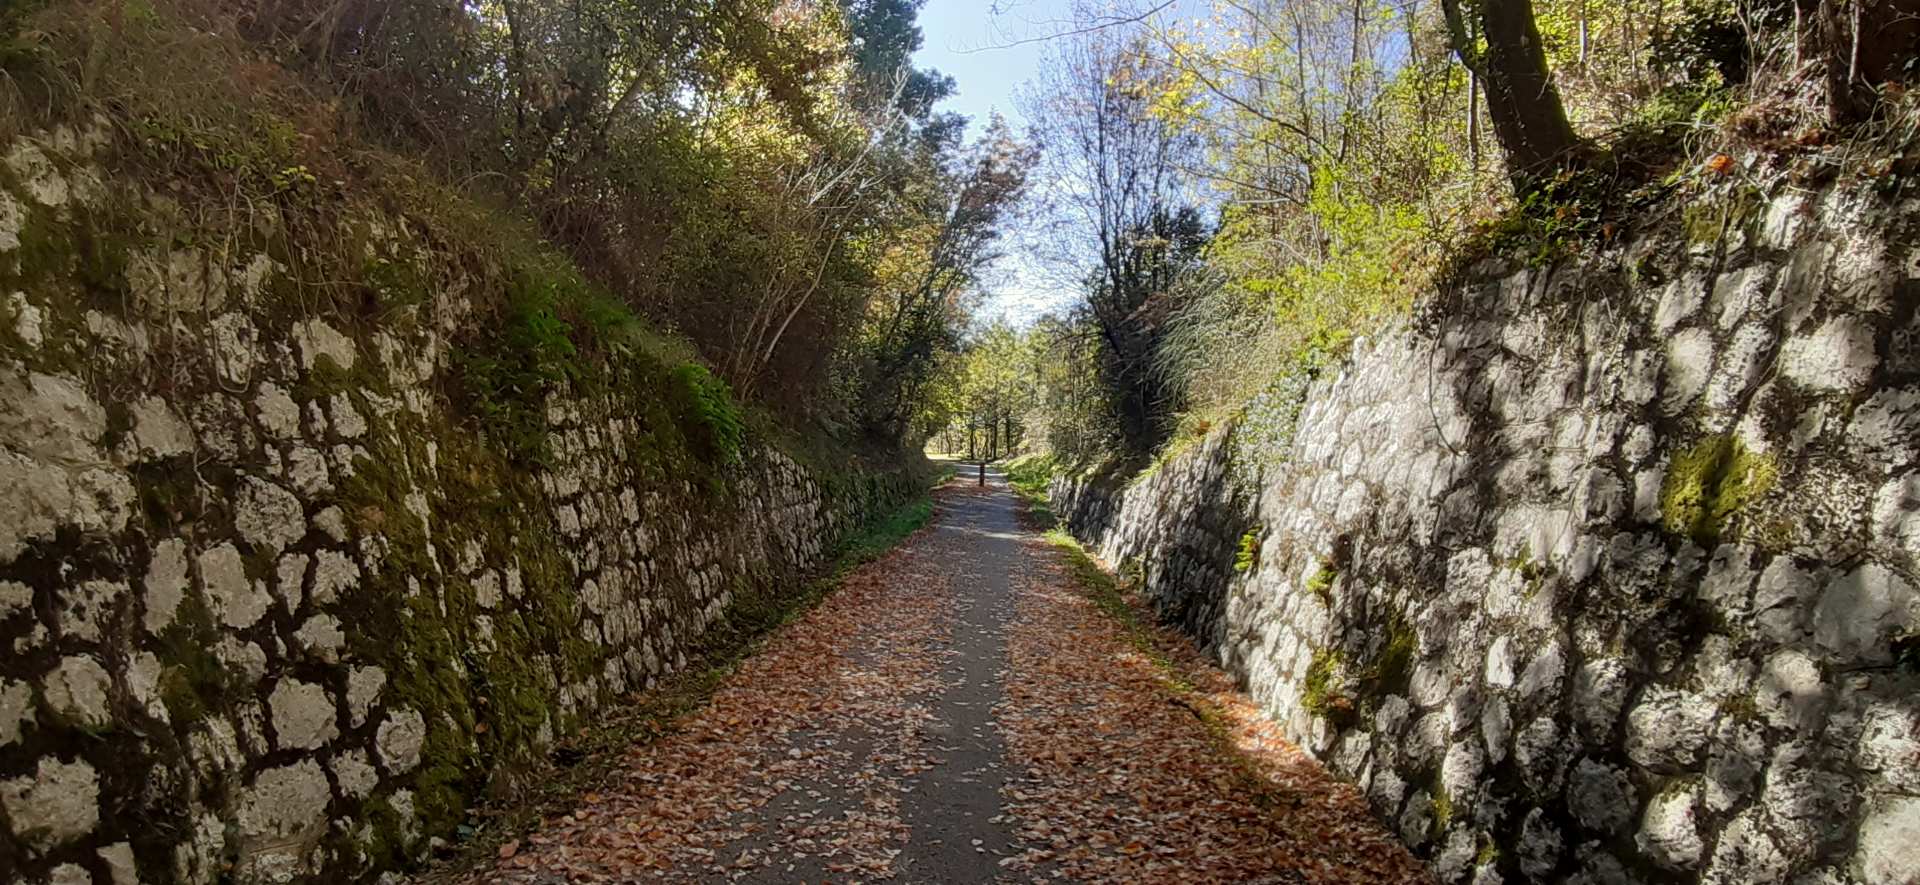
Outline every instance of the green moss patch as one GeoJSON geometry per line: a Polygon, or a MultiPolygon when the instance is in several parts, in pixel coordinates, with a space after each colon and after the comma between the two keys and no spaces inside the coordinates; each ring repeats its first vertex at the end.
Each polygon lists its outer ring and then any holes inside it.
{"type": "Polygon", "coordinates": [[[1433,834],[1437,837],[1446,832],[1453,819],[1453,810],[1449,794],[1444,785],[1440,784],[1437,779],[1432,791],[1432,816],[1433,834]]]}
{"type": "Polygon", "coordinates": [[[1304,679],[1302,702],[1303,707],[1313,714],[1327,719],[1336,726],[1344,727],[1358,721],[1358,710],[1354,701],[1346,692],[1344,686],[1344,656],[1335,649],[1321,649],[1314,652],[1304,679]]]}
{"type": "Polygon", "coordinates": [[[1362,680],[1362,692],[1371,706],[1386,695],[1404,693],[1410,684],[1413,664],[1418,650],[1418,637],[1404,617],[1396,615],[1388,620],[1385,639],[1380,650],[1368,666],[1362,680]]]}
{"type": "Polygon", "coordinates": [[[1687,243],[1697,245],[1716,245],[1730,232],[1749,229],[1758,221],[1763,202],[1761,195],[1753,188],[1740,188],[1733,192],[1715,199],[1690,201],[1682,210],[1681,217],[1687,243]]]}
{"type": "Polygon", "coordinates": [[[158,682],[159,695],[173,722],[184,724],[196,722],[209,714],[224,714],[239,700],[248,698],[248,686],[243,678],[228,668],[212,650],[220,633],[211,616],[196,596],[190,595],[179,604],[173,624],[159,635],[158,656],[162,666],[158,682]]]}
{"type": "Polygon", "coordinates": [[[1323,556],[1316,571],[1309,579],[1305,586],[1306,590],[1311,593],[1325,605],[1330,607],[1334,604],[1332,589],[1338,577],[1338,571],[1332,559],[1323,556]]]}
{"type": "Polygon", "coordinates": [[[1502,855],[1500,848],[1493,840],[1484,833],[1479,835],[1475,859],[1475,867],[1485,867],[1497,865],[1502,855]]]}
{"type": "Polygon", "coordinates": [[[1716,543],[1727,530],[1731,518],[1772,489],[1779,475],[1776,463],[1772,456],[1751,452],[1734,436],[1722,434],[1708,437],[1674,456],[1663,485],[1661,497],[1663,527],[1672,535],[1689,538],[1707,547],[1716,543]]]}

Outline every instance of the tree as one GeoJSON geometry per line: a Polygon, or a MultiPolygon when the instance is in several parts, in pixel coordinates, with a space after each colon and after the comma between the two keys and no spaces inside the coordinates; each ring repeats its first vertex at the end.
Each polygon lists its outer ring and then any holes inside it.
{"type": "Polygon", "coordinates": [[[1484,86],[1488,112],[1507,161],[1509,176],[1517,192],[1529,193],[1538,189],[1555,173],[1578,164],[1585,156],[1584,144],[1569,123],[1563,102],[1549,68],[1530,0],[1441,0],[1445,20],[1455,53],[1484,86]]]}
{"type": "Polygon", "coordinates": [[[1155,361],[1179,304],[1177,282],[1198,264],[1209,233],[1196,208],[1184,206],[1177,208],[1159,207],[1143,222],[1122,232],[1101,271],[1091,276],[1087,285],[1088,311],[1106,346],[1103,374],[1116,391],[1119,425],[1125,440],[1136,454],[1153,450],[1167,437],[1169,419],[1177,404],[1165,399],[1155,361]]]}
{"type": "MultiPolygon", "coordinates": [[[[228,4],[253,36],[336,84],[375,137],[519,208],[594,281],[663,328],[682,334],[732,387],[781,413],[850,425],[861,405],[872,320],[897,293],[884,262],[925,254],[954,185],[964,119],[933,112],[952,81],[910,63],[923,38],[915,19],[923,0],[462,0],[235,0],[228,4]]],[[[890,357],[894,376],[921,379],[946,346],[901,349],[890,357]]]]}
{"type": "Polygon", "coordinates": [[[1912,73],[1910,68],[1920,37],[1920,0],[1794,0],[1795,42],[1799,63],[1817,65],[1822,74],[1829,124],[1839,127],[1862,121],[1873,108],[1873,90],[1883,82],[1901,80],[1912,73]]]}
{"type": "Polygon", "coordinates": [[[923,35],[915,20],[925,0],[841,0],[847,19],[852,53],[856,70],[858,101],[868,105],[890,102],[914,119],[925,120],[931,115],[933,104],[953,93],[955,85],[952,79],[935,71],[914,68],[911,64],[912,55],[923,46],[923,35]]]}
{"type": "Polygon", "coordinates": [[[1009,213],[1025,193],[1035,150],[1015,138],[1004,122],[996,116],[981,139],[947,168],[935,170],[911,196],[919,205],[920,225],[902,240],[885,266],[884,293],[876,300],[876,320],[865,347],[868,354],[863,392],[865,425],[874,436],[898,436],[912,419],[914,405],[935,374],[937,357],[955,348],[966,319],[959,300],[973,291],[987,267],[999,257],[998,245],[1009,213]]]}
{"type": "Polygon", "coordinates": [[[974,444],[971,454],[991,460],[1017,453],[1025,440],[1025,417],[1033,408],[1036,385],[1030,366],[1029,337],[999,321],[977,332],[966,347],[961,385],[963,406],[961,414],[974,444]]]}
{"type": "Polygon", "coordinates": [[[1166,435],[1170,409],[1159,398],[1152,358],[1171,306],[1172,283],[1182,268],[1196,259],[1209,231],[1191,204],[1191,170],[1198,162],[1199,141],[1192,130],[1156,112],[1156,101],[1168,90],[1164,69],[1151,65],[1148,46],[1140,37],[1123,42],[1099,31],[1068,43],[1041,73],[1039,91],[1031,97],[1028,117],[1036,121],[1049,158],[1055,191],[1067,216],[1074,219],[1095,259],[1083,278],[1088,317],[1104,346],[1101,375],[1112,390],[1124,446],[1137,455],[1152,451],[1166,435]]]}

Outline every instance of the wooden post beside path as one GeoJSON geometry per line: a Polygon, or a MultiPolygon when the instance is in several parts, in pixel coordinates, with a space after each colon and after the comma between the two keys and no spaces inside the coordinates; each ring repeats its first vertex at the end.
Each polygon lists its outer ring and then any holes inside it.
{"type": "Polygon", "coordinates": [[[983,459],[978,466],[978,485],[983,487],[985,482],[985,467],[986,463],[983,459]]]}

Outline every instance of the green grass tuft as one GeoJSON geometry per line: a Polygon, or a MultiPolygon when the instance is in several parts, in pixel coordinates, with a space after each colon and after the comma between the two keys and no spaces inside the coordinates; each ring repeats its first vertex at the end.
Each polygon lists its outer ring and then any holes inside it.
{"type": "Polygon", "coordinates": [[[930,521],[933,513],[932,502],[930,496],[922,496],[872,523],[842,542],[836,559],[839,564],[836,575],[873,560],[883,555],[930,521]]]}

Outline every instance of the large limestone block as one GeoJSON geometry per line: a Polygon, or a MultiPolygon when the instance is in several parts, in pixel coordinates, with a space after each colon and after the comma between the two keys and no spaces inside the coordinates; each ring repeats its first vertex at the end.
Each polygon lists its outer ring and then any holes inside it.
{"type": "Polygon", "coordinates": [[[337,736],[335,705],[329,693],[321,686],[292,679],[282,679],[275,688],[268,701],[278,745],[281,749],[313,749],[323,746],[337,736]]]}
{"type": "Polygon", "coordinates": [[[201,553],[197,558],[208,605],[213,615],[228,627],[243,629],[255,623],[265,614],[272,602],[271,595],[246,576],[243,558],[231,543],[223,543],[201,553]]]}
{"type": "Polygon", "coordinates": [[[84,761],[65,762],[53,757],[44,757],[39,761],[34,774],[0,782],[0,806],[5,806],[15,837],[43,850],[69,842],[91,833],[99,824],[99,781],[95,770],[84,761]]]}
{"type": "Polygon", "coordinates": [[[307,849],[324,835],[326,828],[326,808],[332,796],[324,770],[313,759],[303,759],[288,765],[263,771],[241,794],[237,817],[241,841],[240,864],[243,879],[290,880],[299,876],[307,849]]]}
{"type": "Polygon", "coordinates": [[[1785,376],[1802,387],[1821,393],[1839,393],[1859,388],[1870,379],[1879,362],[1872,326],[1859,316],[1840,316],[1827,320],[1810,334],[1789,339],[1783,348],[1781,363],[1785,376]]]}
{"type": "Polygon", "coordinates": [[[1912,885],[1920,880],[1920,796],[1883,797],[1873,803],[1860,831],[1859,844],[1855,860],[1857,873],[1864,885],[1912,885]]]}
{"type": "Polygon", "coordinates": [[[306,535],[307,528],[301,503],[292,493],[275,484],[256,477],[247,477],[242,482],[234,506],[235,527],[244,539],[259,550],[275,553],[306,535]]]}

